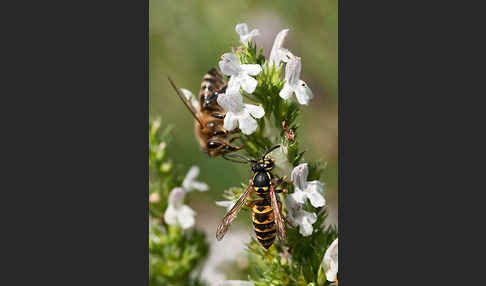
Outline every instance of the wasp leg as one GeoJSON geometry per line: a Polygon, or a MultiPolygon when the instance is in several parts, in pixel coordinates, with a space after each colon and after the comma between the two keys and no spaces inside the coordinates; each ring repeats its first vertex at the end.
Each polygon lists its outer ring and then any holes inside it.
{"type": "Polygon", "coordinates": [[[285,176],[281,178],[276,178],[272,179],[272,183],[275,189],[283,183],[284,183],[284,182],[287,178],[287,176],[285,176]]]}
{"type": "Polygon", "coordinates": [[[246,201],[245,204],[248,208],[252,208],[256,202],[257,201],[246,201]]]}

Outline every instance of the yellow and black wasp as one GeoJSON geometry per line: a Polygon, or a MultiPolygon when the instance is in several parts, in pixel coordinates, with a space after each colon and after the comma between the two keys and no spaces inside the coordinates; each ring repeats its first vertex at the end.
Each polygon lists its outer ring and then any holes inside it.
{"type": "Polygon", "coordinates": [[[281,213],[281,204],[275,194],[283,191],[276,188],[284,182],[285,178],[275,178],[271,171],[274,167],[275,160],[265,158],[272,151],[280,147],[280,144],[266,151],[260,160],[249,159],[239,154],[231,154],[227,156],[233,161],[240,163],[252,163],[252,167],[253,175],[249,182],[247,189],[239,198],[231,210],[227,212],[222,221],[218,226],[216,234],[216,239],[221,240],[227,231],[230,225],[237,216],[243,205],[250,207],[252,220],[256,236],[260,244],[266,249],[272,246],[276,235],[282,243],[286,238],[286,232],[284,222],[281,213]],[[246,201],[253,193],[260,197],[258,200],[246,201]]]}

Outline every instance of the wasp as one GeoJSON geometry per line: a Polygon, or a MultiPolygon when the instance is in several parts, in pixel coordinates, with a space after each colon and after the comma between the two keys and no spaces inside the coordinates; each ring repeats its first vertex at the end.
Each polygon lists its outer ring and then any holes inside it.
{"type": "Polygon", "coordinates": [[[213,68],[203,76],[203,78],[200,89],[199,100],[197,111],[183,95],[170,78],[168,78],[170,83],[184,104],[188,109],[195,119],[195,132],[196,138],[201,147],[202,151],[212,157],[223,155],[243,149],[245,146],[235,146],[231,143],[239,137],[230,139],[229,136],[240,132],[239,128],[231,131],[224,129],[224,118],[226,113],[223,109],[217,102],[218,96],[226,91],[226,84],[221,73],[215,68],[213,68]]]}
{"type": "Polygon", "coordinates": [[[272,246],[277,235],[281,242],[284,242],[286,238],[286,232],[283,219],[281,213],[281,202],[276,198],[276,193],[284,192],[276,188],[281,185],[285,179],[285,177],[277,179],[272,173],[272,169],[274,168],[275,160],[265,158],[269,153],[281,146],[278,145],[268,150],[259,160],[249,159],[239,154],[234,154],[228,155],[228,159],[240,163],[252,163],[253,176],[250,180],[247,188],[237,201],[230,211],[228,211],[218,226],[216,234],[217,240],[221,240],[229,228],[230,225],[237,216],[243,205],[245,205],[250,208],[253,225],[256,236],[260,244],[266,249],[272,246]],[[247,201],[251,194],[255,194],[260,198],[252,201],[247,201]],[[233,160],[238,158],[243,160],[233,160]]]}

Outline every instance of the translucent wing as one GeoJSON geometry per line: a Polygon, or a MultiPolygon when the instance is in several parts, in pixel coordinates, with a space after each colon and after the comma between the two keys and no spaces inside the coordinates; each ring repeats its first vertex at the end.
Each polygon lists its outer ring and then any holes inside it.
{"type": "Polygon", "coordinates": [[[253,190],[253,188],[251,184],[249,184],[247,189],[246,190],[240,197],[236,203],[232,208],[231,210],[227,212],[222,221],[218,226],[217,229],[216,236],[217,240],[221,240],[222,239],[229,228],[230,225],[236,217],[249,196],[253,190]]]}
{"type": "Polygon", "coordinates": [[[270,187],[271,206],[272,206],[274,216],[276,224],[277,230],[277,235],[279,239],[282,243],[286,240],[286,232],[284,223],[282,218],[280,212],[279,204],[278,204],[274,187],[273,183],[270,187]]]}

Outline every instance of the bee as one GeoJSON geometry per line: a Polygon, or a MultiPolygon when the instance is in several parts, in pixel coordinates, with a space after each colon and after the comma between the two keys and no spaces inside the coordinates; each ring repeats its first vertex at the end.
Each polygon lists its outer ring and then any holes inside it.
{"type": "Polygon", "coordinates": [[[170,78],[168,78],[170,83],[178,95],[195,119],[195,134],[202,151],[212,157],[223,155],[243,149],[245,146],[235,146],[230,144],[239,137],[229,139],[229,135],[241,132],[238,128],[231,131],[224,129],[224,118],[226,114],[222,107],[217,102],[218,95],[225,92],[227,86],[223,79],[223,75],[216,69],[212,68],[208,73],[203,76],[203,80],[201,84],[199,98],[199,104],[197,110],[190,103],[181,93],[170,78]]]}
{"type": "Polygon", "coordinates": [[[249,182],[247,189],[239,198],[230,211],[228,211],[217,228],[216,236],[217,240],[221,240],[229,228],[230,225],[237,216],[243,205],[245,205],[250,208],[254,230],[259,243],[266,249],[270,248],[273,245],[276,235],[282,243],[286,238],[286,232],[283,219],[281,215],[281,202],[276,198],[276,193],[284,192],[276,188],[281,185],[285,179],[285,177],[277,179],[271,172],[274,167],[275,161],[265,157],[272,151],[280,147],[280,144],[266,151],[260,160],[249,159],[239,154],[232,154],[228,156],[231,161],[242,163],[252,163],[252,167],[253,175],[249,182]],[[246,201],[253,193],[260,197],[258,200],[246,201]],[[243,161],[232,159],[242,159],[243,161]]]}

